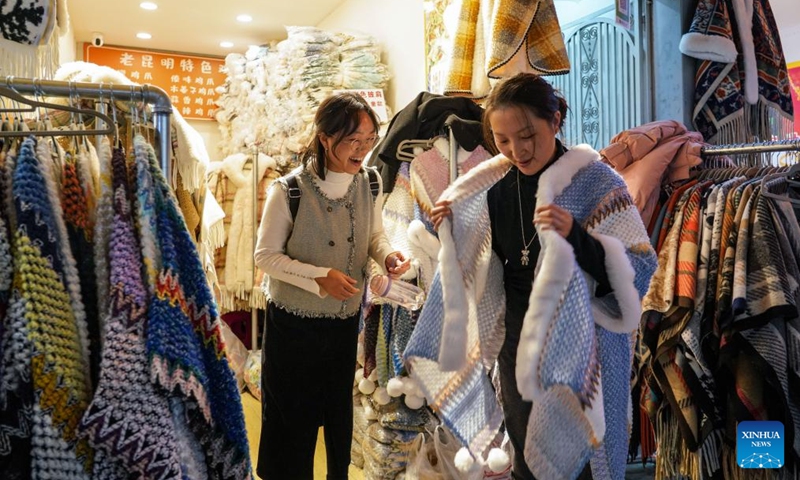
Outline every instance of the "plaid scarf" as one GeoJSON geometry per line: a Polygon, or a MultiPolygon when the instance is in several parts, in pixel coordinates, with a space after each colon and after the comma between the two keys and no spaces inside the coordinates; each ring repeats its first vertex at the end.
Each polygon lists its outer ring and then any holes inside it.
{"type": "Polygon", "coordinates": [[[522,0],[493,0],[484,2],[477,0],[463,0],[458,21],[452,40],[450,69],[446,74],[444,93],[482,98],[488,94],[490,87],[486,78],[506,78],[520,72],[532,72],[544,75],[565,74],[569,72],[570,65],[553,0],[537,0],[533,2],[522,0]]]}

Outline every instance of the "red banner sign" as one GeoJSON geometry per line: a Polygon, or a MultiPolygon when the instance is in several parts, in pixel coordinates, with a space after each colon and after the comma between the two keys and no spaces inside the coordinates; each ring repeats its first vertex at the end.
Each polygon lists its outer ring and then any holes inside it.
{"type": "Polygon", "coordinates": [[[151,84],[161,88],[170,95],[172,106],[186,119],[213,120],[216,108],[215,101],[218,95],[215,89],[226,81],[226,74],[223,70],[225,59],[168,53],[153,52],[123,47],[98,47],[84,42],[84,61],[109,67],[118,71],[134,82],[142,84],[151,84]]]}
{"type": "Polygon", "coordinates": [[[800,62],[794,62],[787,65],[788,69],[793,101],[795,120],[795,133],[800,134],[800,62]]]}

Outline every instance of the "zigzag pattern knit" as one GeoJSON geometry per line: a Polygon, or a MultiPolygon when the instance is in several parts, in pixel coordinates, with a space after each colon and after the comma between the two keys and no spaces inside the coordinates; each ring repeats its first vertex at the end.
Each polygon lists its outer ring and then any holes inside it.
{"type": "Polygon", "coordinates": [[[124,153],[118,149],[113,156],[114,218],[110,239],[110,265],[111,303],[109,315],[106,321],[105,342],[99,384],[92,402],[81,423],[81,432],[95,448],[103,451],[102,460],[98,458],[94,478],[114,480],[135,473],[143,478],[162,479],[181,479],[182,475],[169,402],[163,391],[157,391],[150,379],[144,335],[148,295],[141,276],[141,257],[131,215],[124,153]]]}
{"type": "Polygon", "coordinates": [[[70,296],[65,285],[65,261],[58,243],[60,237],[53,208],[54,199],[42,193],[49,191],[42,167],[35,157],[35,139],[24,140],[12,179],[17,227],[13,246],[16,269],[16,281],[24,301],[28,334],[34,350],[31,362],[31,374],[36,400],[34,405],[32,447],[32,478],[89,479],[91,452],[86,443],[77,439],[77,427],[87,405],[89,395],[85,360],[70,296]]]}
{"type": "Polygon", "coordinates": [[[134,140],[135,148],[147,148],[154,194],[157,229],[156,236],[161,254],[162,266],[148,315],[147,332],[147,349],[150,360],[152,381],[174,395],[180,395],[186,405],[189,426],[204,448],[210,479],[246,480],[252,478],[251,466],[243,413],[236,383],[224,354],[224,346],[220,331],[220,320],[196,250],[179,211],[174,197],[156,161],[155,153],[141,136],[134,140]]]}

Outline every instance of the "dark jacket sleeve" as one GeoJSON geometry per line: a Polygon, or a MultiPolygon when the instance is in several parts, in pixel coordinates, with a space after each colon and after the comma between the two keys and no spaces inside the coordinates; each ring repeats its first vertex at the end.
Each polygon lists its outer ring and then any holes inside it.
{"type": "Polygon", "coordinates": [[[573,221],[573,225],[567,237],[568,242],[573,246],[578,264],[581,268],[592,276],[598,284],[595,293],[595,297],[601,297],[611,293],[613,289],[610,284],[605,265],[605,252],[601,243],[590,235],[577,221],[573,221]]]}

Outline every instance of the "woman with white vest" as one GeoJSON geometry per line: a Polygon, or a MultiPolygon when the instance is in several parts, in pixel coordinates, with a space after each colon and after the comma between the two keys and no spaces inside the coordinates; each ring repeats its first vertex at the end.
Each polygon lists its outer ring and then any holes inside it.
{"type": "Polygon", "coordinates": [[[263,347],[262,390],[262,426],[257,473],[263,479],[313,479],[313,462],[319,425],[324,429],[329,480],[348,479],[353,422],[352,385],[355,368],[360,309],[369,257],[384,266],[390,275],[401,275],[410,265],[401,252],[393,250],[383,230],[381,185],[376,173],[363,165],[364,157],[378,141],[379,122],[377,116],[362,98],[348,92],[327,98],[321,103],[315,116],[315,136],[302,157],[302,165],[273,184],[269,191],[261,222],[254,256],[257,266],[269,276],[267,291],[269,302],[263,347]]]}

